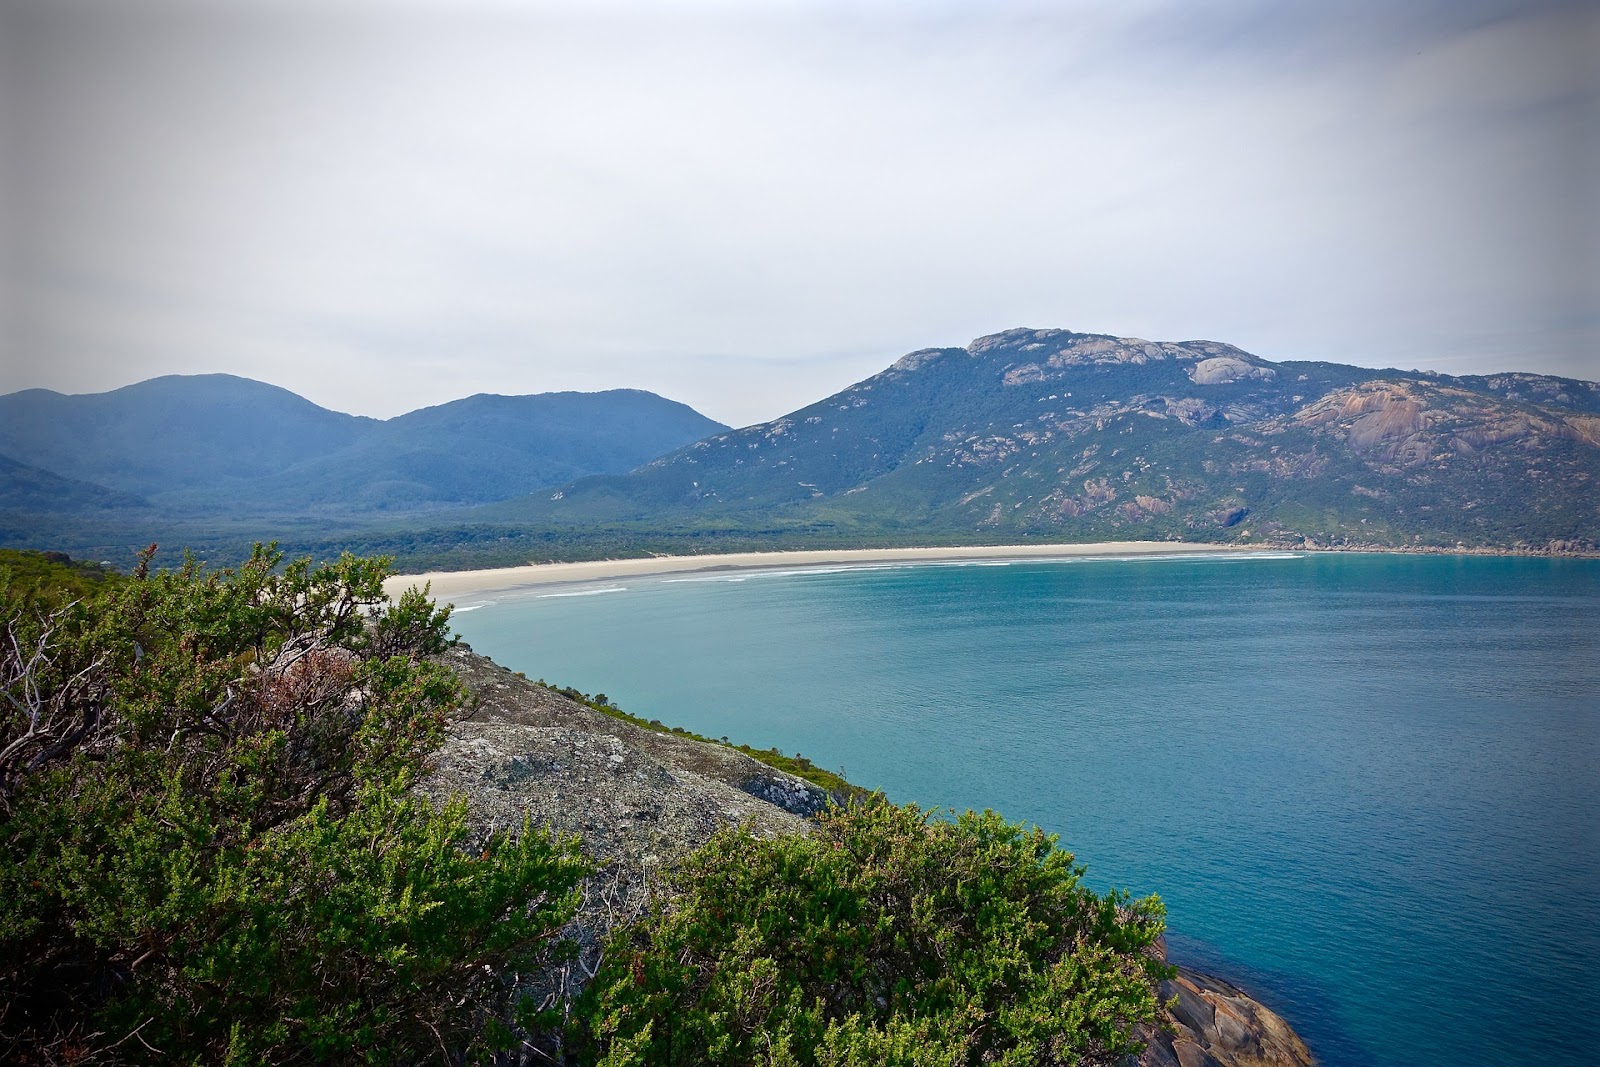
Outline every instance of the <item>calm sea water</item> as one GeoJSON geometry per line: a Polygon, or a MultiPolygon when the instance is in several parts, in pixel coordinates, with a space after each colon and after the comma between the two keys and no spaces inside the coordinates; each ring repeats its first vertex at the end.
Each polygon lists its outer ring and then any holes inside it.
{"type": "Polygon", "coordinates": [[[606,694],[627,710],[710,735],[798,752],[904,802],[990,809],[1058,831],[1097,887],[1159,893],[1168,907],[1174,957],[1233,978],[1283,1012],[1329,1067],[1594,1063],[1589,1023],[1600,960],[1600,570],[1595,561],[1335,555],[884,567],[643,579],[461,605],[457,628],[476,649],[531,676],[606,694]]]}

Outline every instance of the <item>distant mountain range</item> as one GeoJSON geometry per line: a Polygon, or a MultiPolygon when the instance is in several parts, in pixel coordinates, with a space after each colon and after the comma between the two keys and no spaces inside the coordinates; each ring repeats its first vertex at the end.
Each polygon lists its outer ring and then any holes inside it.
{"type": "Polygon", "coordinates": [[[181,513],[241,515],[406,513],[497,501],[593,474],[622,472],[725,427],[684,405],[638,390],[513,396],[477,395],[383,421],[326,410],[289,391],[252,380],[221,374],[161,377],[106,393],[79,396],[34,389],[0,396],[0,508],[60,514],[144,507],[181,513]]]}
{"type": "Polygon", "coordinates": [[[1174,343],[1056,330],[1013,329],[957,347],[914,351],[881,373],[776,421],[711,436],[626,474],[600,477],[473,511],[484,522],[560,529],[709,527],[911,540],[1160,538],[1451,547],[1459,545],[1593,551],[1600,531],[1600,384],[1531,374],[1459,377],[1308,362],[1270,362],[1228,345],[1205,341],[1174,343]]]}
{"type": "Polygon", "coordinates": [[[922,349],[837,394],[771,422],[732,431],[676,403],[639,391],[472,397],[381,422],[327,411],[285,390],[225,375],[157,379],[110,393],[76,397],[34,390],[0,397],[0,542],[119,560],[136,544],[193,545],[224,559],[257,539],[279,538],[288,550],[329,556],[344,548],[393,554],[405,568],[493,565],[544,559],[781,547],[1157,539],[1250,543],[1595,552],[1600,540],[1600,383],[1524,373],[1461,377],[1310,362],[1273,362],[1215,341],[1162,342],[1061,330],[1012,329],[957,348],[922,349]]]}

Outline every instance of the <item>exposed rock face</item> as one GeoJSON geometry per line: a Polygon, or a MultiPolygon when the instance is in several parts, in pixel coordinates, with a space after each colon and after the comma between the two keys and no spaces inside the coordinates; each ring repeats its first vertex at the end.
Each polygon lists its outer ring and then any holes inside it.
{"type": "MultiPolygon", "coordinates": [[[[529,990],[552,1003],[575,994],[597,970],[604,936],[617,925],[636,919],[648,902],[654,874],[676,863],[726,825],[743,824],[764,835],[806,832],[809,818],[831,802],[827,791],[731,749],[650,730],[612,718],[509,671],[461,645],[444,656],[476,698],[435,759],[421,790],[436,799],[465,795],[474,828],[483,833],[520,827],[525,819],[559,834],[578,835],[599,869],[583,886],[583,904],[565,934],[578,944],[577,959],[530,979],[529,990]]],[[[1162,998],[1175,999],[1168,1032],[1146,1033],[1147,1046],[1136,1067],[1303,1067],[1313,1062],[1303,1043],[1278,1016],[1228,983],[1182,968],[1177,978],[1161,987],[1162,998]]],[[[560,1062],[554,1046],[527,1052],[521,1062],[560,1062]]]]}
{"type": "MultiPolygon", "coordinates": [[[[586,851],[603,864],[635,867],[641,875],[680,858],[725,824],[751,824],[761,833],[803,832],[805,819],[716,778],[662,762],[610,733],[596,733],[579,726],[532,726],[501,721],[460,723],[438,756],[425,788],[433,796],[466,795],[474,824],[485,831],[519,829],[525,817],[538,826],[581,837],[586,851]]],[[[803,795],[798,787],[790,794],[766,784],[780,798],[803,795]]]]}
{"type": "Polygon", "coordinates": [[[1271,380],[1276,377],[1276,372],[1269,368],[1254,365],[1241,358],[1223,356],[1207,358],[1196,363],[1189,371],[1190,378],[1198,385],[1210,385],[1229,384],[1247,379],[1271,380]]]}
{"type": "Polygon", "coordinates": [[[891,371],[903,373],[915,372],[950,354],[955,350],[947,349],[931,348],[914,351],[902,357],[891,366],[891,371]]]}
{"type": "Polygon", "coordinates": [[[1161,983],[1160,996],[1171,1004],[1168,1015],[1169,1029],[1144,1035],[1148,1044],[1135,1067],[1308,1067],[1315,1062],[1307,1046],[1281,1017],[1230,983],[1180,966],[1175,979],[1161,983]]]}
{"type": "Polygon", "coordinates": [[[1460,456],[1472,458],[1491,448],[1510,444],[1530,451],[1543,449],[1551,442],[1567,440],[1593,447],[1600,446],[1600,417],[1578,413],[1559,413],[1526,408],[1456,388],[1423,383],[1385,380],[1334,391],[1297,412],[1288,423],[1317,430],[1343,439],[1354,452],[1407,469],[1460,456]]]}
{"type": "MultiPolygon", "coordinates": [[[[471,735],[473,725],[503,724],[548,729],[565,729],[607,738],[669,770],[694,790],[713,782],[718,793],[730,788],[767,803],[796,818],[817,814],[829,803],[828,793],[812,783],[770,767],[734,749],[669,734],[659,733],[610,717],[511,672],[461,645],[447,654],[447,659],[478,700],[457,729],[462,739],[471,735]]],[[[583,785],[583,770],[563,770],[549,780],[552,788],[574,798],[584,793],[574,785],[583,785]]],[[[596,778],[589,792],[610,797],[616,792],[596,778]]],[[[550,805],[551,818],[561,818],[571,805],[550,805]]]]}
{"type": "Polygon", "coordinates": [[[481,833],[520,828],[524,820],[560,835],[576,835],[599,869],[584,885],[579,913],[563,934],[578,944],[577,959],[530,981],[533,994],[550,1000],[575,994],[599,966],[600,943],[614,926],[636,919],[647,903],[653,875],[684,858],[724,826],[746,824],[761,834],[806,832],[807,818],[829,804],[827,791],[731,749],[652,731],[610,717],[506,670],[462,644],[444,656],[477,699],[462,720],[454,724],[420,789],[437,800],[465,795],[473,828],[481,833]]]}

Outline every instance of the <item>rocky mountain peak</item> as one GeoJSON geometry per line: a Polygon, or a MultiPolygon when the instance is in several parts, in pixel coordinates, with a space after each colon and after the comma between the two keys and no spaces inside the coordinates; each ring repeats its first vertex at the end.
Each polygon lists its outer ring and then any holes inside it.
{"type": "Polygon", "coordinates": [[[1600,478],[1600,396],[1593,383],[1519,373],[1476,378],[1266,359],[1225,343],[1206,340],[1166,341],[1056,329],[1015,328],[977,338],[964,348],[927,348],[908,354],[887,370],[769,424],[711,438],[642,470],[569,488],[558,499],[495,512],[495,517],[576,529],[595,520],[632,522],[658,531],[707,524],[751,538],[942,539],[1018,537],[1078,540],[1141,538],[1447,549],[1470,547],[1555,552],[1600,539],[1592,488],[1600,478]]]}
{"type": "Polygon", "coordinates": [[[905,355],[889,367],[890,372],[906,373],[918,371],[941,359],[950,355],[956,350],[941,348],[927,348],[914,351],[905,355]]]}

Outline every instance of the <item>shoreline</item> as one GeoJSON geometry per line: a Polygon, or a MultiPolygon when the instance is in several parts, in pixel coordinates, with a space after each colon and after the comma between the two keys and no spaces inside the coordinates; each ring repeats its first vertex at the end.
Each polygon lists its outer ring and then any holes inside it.
{"type": "Polygon", "coordinates": [[[414,586],[431,585],[429,596],[441,599],[556,585],[683,573],[879,563],[982,561],[1170,555],[1196,555],[1285,550],[1272,545],[1246,546],[1175,542],[1133,541],[1054,545],[976,546],[776,551],[680,556],[657,556],[609,560],[531,564],[515,567],[393,575],[384,582],[385,591],[392,597],[414,586]]]}

